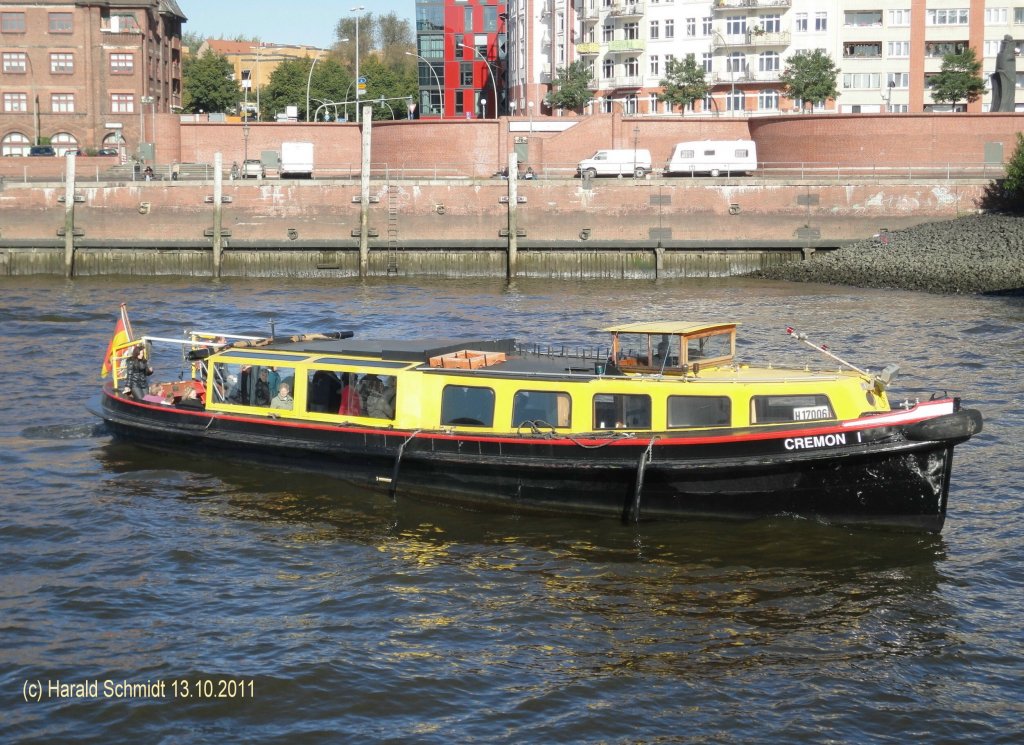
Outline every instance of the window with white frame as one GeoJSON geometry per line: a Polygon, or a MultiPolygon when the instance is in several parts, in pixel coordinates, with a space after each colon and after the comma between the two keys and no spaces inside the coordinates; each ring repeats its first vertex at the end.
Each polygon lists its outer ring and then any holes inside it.
{"type": "Polygon", "coordinates": [[[761,17],[758,24],[765,33],[777,33],[781,32],[781,15],[777,14],[769,14],[761,17]]]}
{"type": "Polygon", "coordinates": [[[808,32],[808,14],[805,12],[795,13],[795,31],[800,32],[808,32]]]}
{"type": "Polygon", "coordinates": [[[702,36],[711,36],[713,32],[713,16],[706,16],[702,18],[702,36]]]}
{"type": "Polygon", "coordinates": [[[779,108],[779,101],[780,97],[778,91],[774,89],[765,89],[758,92],[758,109],[762,111],[777,111],[779,108]]]}
{"type": "Polygon", "coordinates": [[[614,25],[607,24],[602,27],[602,41],[606,42],[614,40],[614,25]]]}
{"type": "Polygon", "coordinates": [[[900,89],[905,89],[909,88],[909,72],[896,72],[887,74],[887,87],[890,87],[900,89]]]}
{"type": "Polygon", "coordinates": [[[703,52],[702,55],[702,68],[705,73],[711,73],[713,68],[712,66],[713,62],[713,54],[709,52],[703,52]]]}
{"type": "Polygon", "coordinates": [[[134,113],[135,109],[134,105],[135,99],[134,94],[128,93],[111,93],[110,100],[111,113],[134,113]]]}
{"type": "Polygon", "coordinates": [[[849,10],[844,13],[844,26],[851,27],[880,27],[882,24],[882,10],[849,10]]]}
{"type": "Polygon", "coordinates": [[[949,9],[928,9],[926,12],[926,25],[968,25],[969,21],[969,8],[951,8],[949,9]]]}
{"type": "Polygon", "coordinates": [[[56,113],[74,113],[75,109],[74,102],[74,94],[70,93],[51,93],[51,112],[56,113]]]}
{"type": "Polygon", "coordinates": [[[610,58],[606,58],[602,64],[602,76],[607,79],[613,78],[615,74],[615,69],[614,60],[610,58]]]}
{"type": "Polygon", "coordinates": [[[726,19],[726,34],[734,36],[744,35],[747,29],[746,16],[731,16],[726,19]]]}
{"type": "Polygon", "coordinates": [[[908,41],[891,41],[887,43],[887,56],[891,58],[908,58],[910,42],[908,41]]]}
{"type": "Polygon", "coordinates": [[[649,55],[649,74],[653,76],[660,76],[660,60],[658,55],[649,55]]]}
{"type": "Polygon", "coordinates": [[[880,73],[845,73],[843,76],[843,89],[858,89],[862,90],[869,89],[879,89],[881,76],[880,73]]]}
{"type": "Polygon", "coordinates": [[[888,12],[888,25],[891,27],[906,27],[910,26],[911,20],[911,13],[909,8],[902,9],[890,9],[888,12]]]}
{"type": "Polygon", "coordinates": [[[50,33],[54,33],[69,34],[73,32],[73,14],[69,12],[52,12],[48,14],[48,29],[50,33]]]}
{"type": "Polygon", "coordinates": [[[50,142],[58,156],[64,156],[70,150],[78,150],[78,141],[72,134],[65,132],[61,132],[52,136],[50,142]]]}
{"type": "Polygon", "coordinates": [[[727,71],[731,73],[742,73],[746,72],[746,55],[742,52],[731,52],[727,58],[727,71]]]}
{"type": "Polygon", "coordinates": [[[10,113],[24,113],[28,111],[28,97],[26,92],[3,92],[3,111],[10,113]]]}
{"type": "Polygon", "coordinates": [[[766,73],[777,72],[780,68],[780,57],[779,53],[772,51],[759,54],[758,61],[758,68],[759,72],[766,73]]]}
{"type": "Polygon", "coordinates": [[[685,25],[686,31],[686,35],[691,38],[696,36],[696,18],[686,18],[685,25]]]}
{"type": "Polygon", "coordinates": [[[639,31],[639,23],[635,22],[630,22],[623,25],[624,34],[624,38],[628,40],[635,40],[640,38],[639,31]]]}
{"type": "Polygon", "coordinates": [[[13,132],[4,136],[0,142],[0,156],[28,156],[31,146],[31,142],[27,136],[19,132],[13,132]]]}
{"type": "Polygon", "coordinates": [[[828,26],[828,15],[826,11],[820,11],[815,13],[815,31],[821,32],[827,30],[828,26]]]}
{"type": "Polygon", "coordinates": [[[50,72],[54,74],[72,74],[74,71],[74,55],[71,53],[60,53],[50,53],[50,72]]]}
{"type": "Polygon", "coordinates": [[[639,76],[639,62],[637,57],[628,57],[624,62],[625,75],[628,77],[635,77],[639,76]]]}
{"type": "Polygon", "coordinates": [[[657,20],[651,20],[649,27],[649,39],[656,40],[660,38],[660,22],[657,20]]]}
{"type": "Polygon", "coordinates": [[[1020,25],[1024,24],[1024,7],[1015,7],[1014,10],[1014,21],[1013,21],[1015,25],[1020,25]]]}
{"type": "Polygon", "coordinates": [[[2,59],[2,72],[10,74],[22,74],[27,73],[28,62],[26,53],[22,52],[3,52],[1,57],[2,59]]]}
{"type": "MultiPolygon", "coordinates": [[[[134,53],[110,53],[110,73],[116,75],[128,75],[134,72],[134,53]]],[[[243,70],[243,72],[243,87],[246,81],[243,70]]]]}
{"type": "Polygon", "coordinates": [[[674,39],[674,19],[667,19],[665,22],[665,39],[674,39]]]}
{"type": "Polygon", "coordinates": [[[985,25],[1006,25],[1008,21],[1008,8],[1004,7],[999,8],[985,8],[985,25]]]}
{"type": "Polygon", "coordinates": [[[743,91],[736,89],[726,95],[727,109],[729,111],[745,111],[745,95],[743,91]]]}

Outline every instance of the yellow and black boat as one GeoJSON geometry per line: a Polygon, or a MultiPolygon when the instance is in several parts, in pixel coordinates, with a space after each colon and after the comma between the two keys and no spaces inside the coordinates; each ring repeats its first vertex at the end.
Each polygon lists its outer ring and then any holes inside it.
{"type": "Polygon", "coordinates": [[[536,512],[612,515],[625,519],[794,515],[842,523],[865,523],[940,531],[946,512],[954,447],[982,429],[981,415],[950,396],[890,408],[887,390],[895,366],[876,374],[856,368],[791,330],[792,335],[829,356],[831,369],[756,367],[736,358],[736,323],[643,322],[609,327],[609,345],[595,352],[520,346],[512,339],[476,337],[393,341],[356,339],[350,332],[261,338],[192,331],[184,339],[134,338],[124,317],[105,360],[115,377],[103,387],[101,416],[115,434],[158,446],[201,449],[279,467],[316,469],[391,492],[476,506],[536,512]],[[190,372],[142,391],[128,367],[144,367],[145,349],[156,342],[180,344],[190,372]]]}

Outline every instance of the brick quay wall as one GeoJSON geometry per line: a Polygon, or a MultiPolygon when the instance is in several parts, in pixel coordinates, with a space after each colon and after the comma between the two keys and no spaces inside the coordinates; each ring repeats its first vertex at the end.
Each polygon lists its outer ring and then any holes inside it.
{"type": "MultiPolygon", "coordinates": [[[[517,182],[518,271],[527,276],[716,276],[740,273],[806,257],[809,248],[833,248],[880,233],[977,213],[992,182],[985,179],[956,179],[937,182],[866,179],[647,179],[547,179],[517,182]]],[[[374,179],[370,185],[369,224],[370,274],[467,276],[505,274],[510,184],[503,179],[374,179]]],[[[333,276],[359,274],[360,185],[357,179],[297,181],[271,179],[224,182],[221,218],[224,252],[222,275],[333,276]]],[[[76,274],[173,274],[203,276],[211,273],[214,217],[213,182],[165,181],[96,184],[86,181],[76,186],[74,236],[76,274]]],[[[7,183],[0,193],[0,274],[64,273],[66,209],[64,184],[7,183]]]]}

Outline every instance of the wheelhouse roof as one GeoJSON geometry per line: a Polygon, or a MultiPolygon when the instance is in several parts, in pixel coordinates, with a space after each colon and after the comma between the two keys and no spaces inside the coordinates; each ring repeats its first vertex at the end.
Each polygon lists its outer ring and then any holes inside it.
{"type": "Polygon", "coordinates": [[[607,327],[601,330],[613,333],[635,333],[658,334],[687,335],[719,330],[735,329],[738,324],[731,322],[709,323],[692,323],[673,321],[649,321],[623,324],[607,327]]]}

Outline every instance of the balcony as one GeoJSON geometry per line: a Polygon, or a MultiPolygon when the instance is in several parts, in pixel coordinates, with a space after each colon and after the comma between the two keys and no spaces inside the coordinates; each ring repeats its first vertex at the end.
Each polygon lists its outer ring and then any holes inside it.
{"type": "Polygon", "coordinates": [[[587,89],[592,91],[601,90],[602,86],[598,78],[591,78],[587,84],[587,89]]]}
{"type": "Polygon", "coordinates": [[[716,13],[734,12],[739,10],[762,9],[784,10],[790,8],[792,4],[791,0],[714,0],[712,11],[716,13]]]}
{"type": "Polygon", "coordinates": [[[791,34],[787,31],[771,32],[757,31],[752,29],[741,35],[731,35],[724,37],[716,32],[712,37],[711,49],[734,48],[781,47],[789,46],[791,34]]]}
{"type": "Polygon", "coordinates": [[[623,76],[616,76],[607,80],[607,88],[611,89],[632,88],[641,88],[643,83],[642,77],[638,75],[627,75],[623,76]]]}
{"type": "Polygon", "coordinates": [[[644,15],[644,7],[642,2],[618,2],[609,9],[609,17],[635,17],[644,15]]]}
{"type": "Polygon", "coordinates": [[[590,23],[596,22],[599,18],[600,10],[599,8],[580,7],[576,9],[577,17],[585,22],[590,23]]]}
{"type": "Polygon", "coordinates": [[[607,42],[609,52],[614,53],[620,53],[641,52],[645,50],[645,40],[641,39],[620,39],[607,42]]]}
{"type": "Polygon", "coordinates": [[[600,44],[597,42],[584,42],[576,45],[575,47],[577,54],[584,56],[595,56],[600,54],[600,44]]]}

